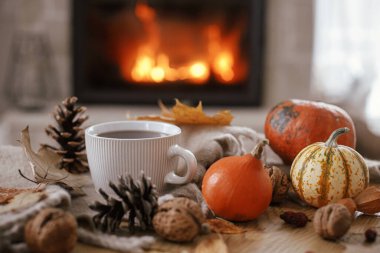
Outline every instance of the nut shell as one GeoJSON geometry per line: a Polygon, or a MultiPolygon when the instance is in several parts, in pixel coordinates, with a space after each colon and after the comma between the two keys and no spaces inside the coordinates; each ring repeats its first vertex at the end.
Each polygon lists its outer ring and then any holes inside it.
{"type": "Polygon", "coordinates": [[[344,235],[349,229],[351,225],[352,221],[352,217],[350,211],[344,205],[340,204],[329,204],[318,209],[314,216],[313,223],[315,231],[321,236],[325,239],[334,240],[338,239],[344,235]]]}
{"type": "Polygon", "coordinates": [[[198,204],[195,202],[187,198],[176,198],[166,202],[159,206],[159,208],[156,214],[153,219],[153,226],[157,234],[166,239],[171,241],[180,242],[186,242],[191,241],[201,232],[202,224],[206,220],[198,204]]]}
{"type": "Polygon", "coordinates": [[[352,198],[346,198],[342,199],[336,202],[339,204],[341,204],[345,206],[350,212],[353,218],[354,216],[354,215],[357,209],[357,206],[355,202],[352,198]]]}
{"type": "Polygon", "coordinates": [[[186,209],[192,213],[200,223],[205,223],[206,219],[198,203],[188,198],[184,197],[177,197],[175,198],[167,201],[160,205],[158,211],[163,211],[161,210],[169,209],[175,207],[181,207],[186,209]]]}
{"type": "Polygon", "coordinates": [[[374,214],[378,212],[380,212],[380,188],[376,186],[371,186],[369,187],[368,187],[358,195],[354,199],[356,203],[358,211],[362,212],[366,214],[374,214]]]}
{"type": "Polygon", "coordinates": [[[24,237],[27,244],[31,251],[41,253],[64,253],[72,251],[76,244],[77,238],[77,224],[75,218],[71,213],[63,211],[64,210],[53,208],[46,208],[40,212],[33,218],[27,222],[24,231],[24,237]]]}

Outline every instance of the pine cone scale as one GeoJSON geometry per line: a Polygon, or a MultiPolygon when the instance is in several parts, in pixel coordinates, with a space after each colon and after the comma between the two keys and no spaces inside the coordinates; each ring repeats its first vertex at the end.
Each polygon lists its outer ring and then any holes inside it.
{"type": "Polygon", "coordinates": [[[64,132],[60,134],[63,138],[68,138],[72,136],[72,134],[68,132],[64,132]]]}

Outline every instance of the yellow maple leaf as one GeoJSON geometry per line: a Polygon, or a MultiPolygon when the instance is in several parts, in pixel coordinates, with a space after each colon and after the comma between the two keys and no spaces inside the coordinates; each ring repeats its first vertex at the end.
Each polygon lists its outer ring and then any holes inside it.
{"type": "Polygon", "coordinates": [[[176,124],[201,125],[230,125],[233,118],[231,112],[227,110],[219,111],[215,115],[211,116],[206,115],[203,110],[202,102],[200,101],[196,107],[192,107],[184,104],[177,99],[176,99],[175,104],[171,109],[167,108],[160,100],[159,102],[159,106],[161,110],[161,115],[155,115],[139,116],[135,119],[140,120],[147,120],[162,121],[171,123],[176,124]]]}

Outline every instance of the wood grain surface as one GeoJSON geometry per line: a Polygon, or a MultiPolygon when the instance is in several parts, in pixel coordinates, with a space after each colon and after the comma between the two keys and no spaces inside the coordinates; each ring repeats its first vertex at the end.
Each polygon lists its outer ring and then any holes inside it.
{"type": "MultiPolygon", "coordinates": [[[[358,215],[348,233],[342,238],[335,242],[323,240],[314,231],[312,222],[310,222],[303,228],[294,228],[284,223],[279,217],[282,212],[290,210],[293,211],[303,211],[312,220],[316,208],[304,207],[292,202],[287,202],[278,206],[272,206],[262,215],[256,220],[246,223],[236,223],[237,225],[245,228],[246,232],[239,234],[219,236],[215,234],[204,235],[197,238],[194,242],[185,244],[173,243],[159,239],[147,252],[193,252],[197,253],[204,252],[228,252],[232,253],[265,252],[272,253],[276,252],[291,253],[300,252],[304,253],[321,252],[350,252],[355,253],[380,252],[380,236],[377,239],[374,243],[365,243],[364,231],[369,228],[375,228],[380,235],[380,232],[380,216],[374,216],[358,215]],[[226,251],[219,245],[210,245],[210,240],[222,240],[218,242],[226,245],[226,251]]],[[[115,251],[95,248],[84,244],[78,244],[74,251],[76,253],[83,253],[87,252],[100,253],[110,253],[115,251]]]]}

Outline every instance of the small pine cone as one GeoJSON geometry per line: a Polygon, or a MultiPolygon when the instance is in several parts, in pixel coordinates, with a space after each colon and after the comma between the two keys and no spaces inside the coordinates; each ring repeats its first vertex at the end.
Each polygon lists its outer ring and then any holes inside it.
{"type": "Polygon", "coordinates": [[[143,173],[140,180],[135,180],[129,175],[122,177],[120,175],[118,183],[109,182],[109,186],[120,199],[119,201],[111,197],[100,188],[99,192],[106,201],[106,204],[96,202],[89,207],[99,213],[94,216],[93,220],[96,226],[101,230],[109,233],[114,232],[118,229],[123,218],[127,215],[128,223],[128,227],[131,232],[135,232],[137,219],[140,230],[147,230],[152,228],[152,219],[157,209],[157,202],[158,196],[155,185],[143,173]]]}
{"type": "Polygon", "coordinates": [[[78,100],[76,97],[69,97],[64,100],[61,105],[57,105],[53,114],[57,126],[49,125],[45,130],[46,134],[56,141],[59,145],[58,149],[49,145],[44,145],[52,150],[62,157],[59,164],[60,168],[72,173],[81,173],[89,171],[85,149],[84,130],[80,127],[89,117],[83,114],[87,111],[85,107],[77,106],[76,104],[78,100]]]}
{"type": "Polygon", "coordinates": [[[96,227],[102,231],[108,233],[115,232],[119,227],[125,214],[125,210],[124,210],[122,202],[111,197],[105,192],[101,189],[99,189],[99,192],[103,198],[106,202],[106,204],[97,201],[88,207],[98,213],[93,217],[93,221],[96,227]]]}
{"type": "Polygon", "coordinates": [[[282,202],[285,198],[286,199],[290,184],[289,178],[288,177],[281,169],[276,166],[272,166],[270,167],[266,167],[267,170],[271,179],[273,190],[271,203],[273,204],[282,202]]]}
{"type": "Polygon", "coordinates": [[[135,219],[137,219],[139,223],[139,227],[143,230],[147,230],[152,228],[152,219],[155,212],[156,213],[158,196],[155,185],[151,182],[150,178],[145,177],[143,173],[140,180],[135,180],[129,175],[123,177],[119,177],[119,182],[116,186],[112,181],[109,185],[114,192],[120,197],[123,202],[123,206],[127,209],[128,215],[128,219],[129,229],[133,232],[135,229],[135,219]]]}

